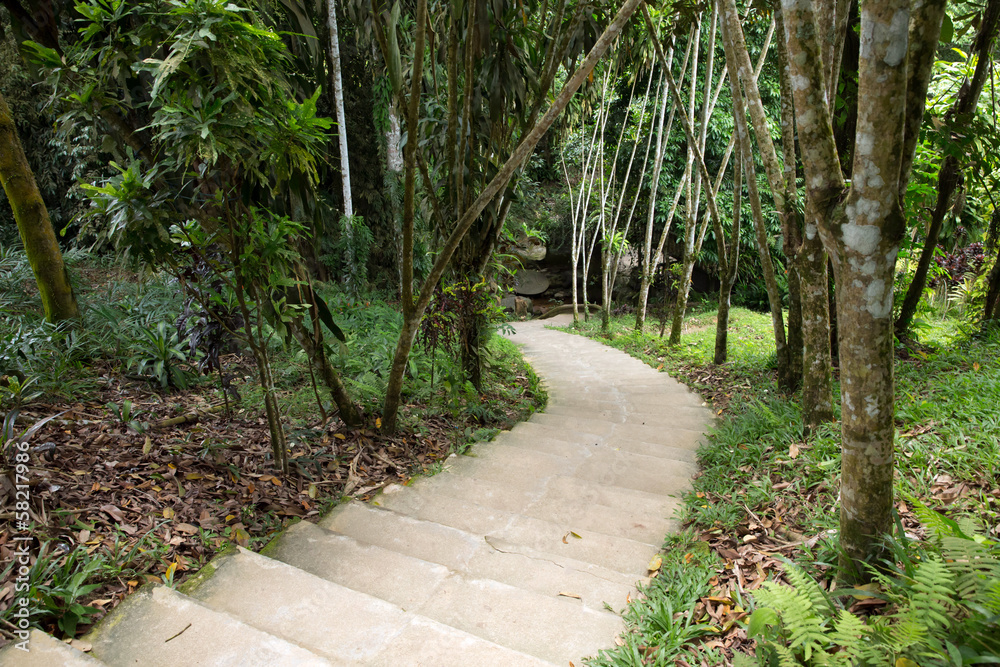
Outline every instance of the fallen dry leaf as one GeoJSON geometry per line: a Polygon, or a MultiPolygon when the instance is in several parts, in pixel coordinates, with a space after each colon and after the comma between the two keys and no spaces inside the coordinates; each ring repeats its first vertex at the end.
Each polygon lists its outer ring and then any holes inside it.
{"type": "Polygon", "coordinates": [[[662,557],[660,554],[656,554],[650,561],[647,569],[649,573],[650,572],[657,572],[662,565],[662,557]]]}

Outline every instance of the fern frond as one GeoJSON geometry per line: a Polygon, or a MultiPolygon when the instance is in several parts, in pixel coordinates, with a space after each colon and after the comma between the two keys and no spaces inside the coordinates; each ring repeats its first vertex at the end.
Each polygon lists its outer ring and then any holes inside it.
{"type": "Polygon", "coordinates": [[[827,593],[818,585],[814,579],[799,566],[792,563],[785,563],[784,574],[794,588],[801,593],[805,594],[809,600],[813,609],[817,614],[825,619],[832,618],[836,610],[827,593]]]}
{"type": "Polygon", "coordinates": [[[986,546],[975,541],[951,537],[942,539],[942,554],[949,569],[956,575],[955,598],[965,603],[988,604],[987,597],[991,584],[1000,580],[1000,560],[994,552],[986,546]]]}
{"type": "Polygon", "coordinates": [[[919,502],[913,501],[913,510],[920,520],[921,523],[934,538],[939,540],[945,537],[956,537],[957,524],[949,518],[919,502]]]}
{"type": "Polygon", "coordinates": [[[914,618],[897,615],[895,624],[888,626],[885,630],[886,634],[885,639],[890,649],[895,653],[900,653],[914,646],[918,646],[924,643],[928,636],[928,630],[926,625],[914,618]]]}
{"type": "Polygon", "coordinates": [[[825,643],[825,619],[818,615],[811,599],[803,590],[767,581],[754,595],[758,605],[773,609],[779,614],[782,624],[782,628],[787,639],[789,649],[800,649],[807,662],[815,650],[823,651],[825,643]]]}
{"type": "Polygon", "coordinates": [[[779,667],[802,667],[802,665],[796,658],[793,652],[788,648],[779,644],[775,644],[773,647],[778,658],[779,667]]]}
{"type": "Polygon", "coordinates": [[[955,587],[955,576],[938,556],[931,556],[916,571],[913,583],[913,593],[907,614],[926,625],[931,634],[946,630],[952,625],[955,608],[951,598],[951,593],[955,587]]]}
{"type": "Polygon", "coordinates": [[[739,651],[734,651],[732,663],[734,667],[759,667],[759,661],[754,657],[739,651]]]}

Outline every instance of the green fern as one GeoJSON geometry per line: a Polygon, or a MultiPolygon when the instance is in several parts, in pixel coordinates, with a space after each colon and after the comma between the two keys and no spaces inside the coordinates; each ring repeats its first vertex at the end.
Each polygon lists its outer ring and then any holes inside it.
{"type": "MultiPolygon", "coordinates": [[[[766,582],[755,595],[758,605],[777,611],[786,644],[789,651],[800,653],[806,662],[811,659],[814,652],[823,652],[829,642],[826,636],[827,623],[830,617],[830,608],[823,594],[817,597],[807,584],[801,587],[780,585],[774,582],[766,582]],[[822,601],[821,605],[816,604],[817,599],[822,601]]],[[[806,583],[807,575],[799,571],[795,579],[801,583],[806,583]]],[[[783,654],[779,651],[779,661],[783,654]]]]}
{"type": "Polygon", "coordinates": [[[901,607],[899,614],[907,618],[914,618],[925,624],[931,634],[946,630],[951,626],[951,618],[956,611],[950,596],[954,589],[955,577],[939,557],[932,556],[917,569],[913,584],[914,593],[910,599],[908,607],[901,607]]]}

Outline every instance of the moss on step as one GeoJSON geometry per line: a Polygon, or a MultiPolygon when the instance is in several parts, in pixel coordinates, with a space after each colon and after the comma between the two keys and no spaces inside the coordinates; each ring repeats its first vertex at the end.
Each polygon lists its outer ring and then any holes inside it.
{"type": "MultiPolygon", "coordinates": [[[[285,527],[258,552],[260,555],[270,557],[270,554],[274,552],[278,544],[284,537],[286,533],[296,525],[303,521],[300,517],[293,517],[285,527]]],[[[334,508],[340,505],[342,503],[338,503],[334,508]]]]}
{"type": "Polygon", "coordinates": [[[239,551],[236,544],[232,542],[228,542],[221,546],[213,558],[201,568],[198,572],[176,587],[177,591],[185,595],[190,595],[203,583],[212,576],[222,563],[224,559],[231,557],[239,551]]]}
{"type": "MultiPolygon", "coordinates": [[[[106,631],[112,629],[125,620],[129,608],[139,603],[142,598],[150,596],[154,588],[163,584],[151,582],[141,586],[130,594],[98,623],[79,639],[94,646],[99,646],[98,638],[106,631]]],[[[100,658],[99,654],[94,656],[100,658]]]]}

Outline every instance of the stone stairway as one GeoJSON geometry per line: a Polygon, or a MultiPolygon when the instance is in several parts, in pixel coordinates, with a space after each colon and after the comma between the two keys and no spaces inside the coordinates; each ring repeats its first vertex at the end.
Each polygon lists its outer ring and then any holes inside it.
{"type": "Polygon", "coordinates": [[[550,399],[547,411],[478,446],[467,456],[449,458],[442,472],[405,486],[390,486],[371,504],[352,502],[342,505],[316,525],[304,522],[293,525],[259,554],[237,547],[218,557],[179,591],[164,586],[148,585],[124,601],[86,638],[93,647],[88,656],[38,631],[32,633],[30,654],[8,647],[0,656],[2,665],[140,665],[145,667],[191,665],[374,665],[447,667],[568,665],[609,646],[623,627],[619,615],[672,524],[671,516],[695,468],[695,448],[713,414],[687,388],[629,356],[585,338],[547,329],[539,322],[518,323],[513,337],[546,384],[550,399]]]}

